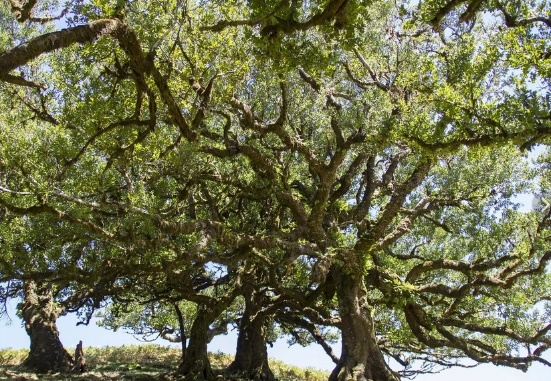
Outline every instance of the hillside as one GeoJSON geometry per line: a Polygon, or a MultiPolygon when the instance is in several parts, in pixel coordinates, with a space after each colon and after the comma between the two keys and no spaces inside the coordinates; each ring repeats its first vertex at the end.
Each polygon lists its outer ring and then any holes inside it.
{"type": "MultiPolygon", "coordinates": [[[[166,381],[179,380],[175,372],[181,355],[178,349],[149,344],[114,347],[93,348],[85,348],[85,355],[88,371],[82,374],[68,375],[56,374],[38,375],[27,372],[18,366],[25,358],[28,351],[21,349],[0,349],[0,379],[23,381],[30,380],[75,380],[88,381],[111,380],[145,381],[150,380],[166,381]]],[[[306,369],[288,365],[280,361],[270,359],[270,365],[277,379],[281,381],[319,381],[326,380],[328,376],[326,372],[310,368],[306,369]]],[[[224,370],[231,362],[234,356],[221,353],[211,353],[210,357],[212,366],[218,376],[218,380],[237,380],[226,375],[224,370]]]]}

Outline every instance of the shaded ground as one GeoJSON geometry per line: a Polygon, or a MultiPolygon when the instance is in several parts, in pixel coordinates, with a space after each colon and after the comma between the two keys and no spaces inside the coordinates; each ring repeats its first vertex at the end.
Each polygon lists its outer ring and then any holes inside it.
{"type": "Polygon", "coordinates": [[[50,374],[44,375],[39,375],[28,373],[9,367],[4,367],[0,366],[0,379],[5,380],[29,381],[32,380],[75,380],[89,381],[112,380],[145,381],[172,381],[177,379],[174,375],[168,374],[155,374],[143,373],[138,371],[120,372],[113,371],[111,372],[93,371],[82,374],[76,375],[50,374]]]}
{"type": "Polygon", "coordinates": [[[108,380],[123,380],[144,381],[149,380],[168,381],[177,380],[172,373],[176,368],[179,360],[179,352],[170,348],[150,345],[142,346],[129,346],[97,348],[85,348],[84,354],[86,359],[88,371],[81,374],[62,374],[58,373],[38,375],[30,373],[18,366],[26,356],[27,350],[0,350],[0,379],[24,381],[29,380],[80,380],[85,381],[108,380]]]}
{"type": "MultiPolygon", "coordinates": [[[[57,373],[40,375],[27,372],[19,366],[27,355],[27,350],[0,349],[0,380],[21,381],[41,380],[39,381],[62,380],[98,381],[104,380],[149,381],[175,381],[180,379],[174,372],[180,361],[180,352],[176,349],[154,345],[134,345],[130,346],[95,348],[83,348],[88,368],[86,373],[66,375],[57,373]]],[[[326,381],[329,373],[313,369],[305,369],[288,365],[278,361],[270,361],[270,365],[278,381],[326,381]]],[[[210,355],[211,362],[219,381],[230,380],[239,380],[235,377],[229,377],[223,370],[233,361],[233,356],[219,353],[210,355]]]]}

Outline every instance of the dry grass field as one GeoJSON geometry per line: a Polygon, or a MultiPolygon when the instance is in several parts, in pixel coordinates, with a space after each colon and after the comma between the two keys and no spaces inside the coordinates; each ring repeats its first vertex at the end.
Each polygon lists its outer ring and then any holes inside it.
{"type": "MultiPolygon", "coordinates": [[[[174,381],[180,378],[175,374],[180,358],[180,353],[178,349],[149,344],[150,345],[138,345],[114,347],[93,348],[85,348],[84,352],[89,371],[82,374],[33,374],[18,366],[27,355],[27,350],[19,349],[0,349],[0,380],[20,381],[41,380],[45,381],[56,380],[72,380],[89,381],[112,380],[143,381],[174,381]]],[[[322,381],[329,377],[326,372],[314,369],[305,369],[288,365],[279,361],[270,361],[272,370],[279,381],[322,381]]],[[[239,379],[225,374],[224,369],[231,363],[233,356],[220,353],[214,353],[210,355],[212,366],[219,381],[239,379]]]]}

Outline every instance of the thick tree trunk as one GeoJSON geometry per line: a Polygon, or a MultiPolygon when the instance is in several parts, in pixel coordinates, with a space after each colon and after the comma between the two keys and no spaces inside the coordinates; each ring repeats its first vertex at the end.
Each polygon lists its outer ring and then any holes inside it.
{"type": "Polygon", "coordinates": [[[399,377],[390,370],[377,344],[373,318],[371,314],[372,311],[368,304],[363,278],[360,274],[354,275],[346,272],[342,269],[337,269],[334,273],[334,281],[336,285],[339,309],[342,327],[342,349],[340,361],[330,376],[330,381],[398,381],[399,377]]]}
{"type": "Polygon", "coordinates": [[[240,320],[239,333],[236,351],[236,357],[227,370],[232,374],[239,375],[251,380],[274,381],[275,378],[269,366],[264,330],[265,316],[261,314],[263,294],[254,292],[254,289],[251,287],[246,289],[244,294],[245,300],[245,310],[240,320]]]}
{"type": "Polygon", "coordinates": [[[189,337],[189,344],[186,350],[185,357],[179,367],[178,373],[191,380],[210,380],[214,378],[208,357],[207,346],[209,340],[208,333],[210,325],[215,320],[218,315],[204,306],[200,306],[197,311],[197,315],[192,325],[189,337]]]}
{"type": "Polygon", "coordinates": [[[39,285],[34,282],[26,282],[24,286],[24,301],[19,306],[25,325],[26,331],[30,338],[30,351],[28,356],[25,360],[22,365],[27,368],[35,372],[42,373],[49,372],[70,371],[72,363],[72,358],[69,353],[65,350],[59,338],[59,333],[56,326],[56,320],[60,314],[53,301],[52,291],[50,287],[46,285],[39,285]]]}

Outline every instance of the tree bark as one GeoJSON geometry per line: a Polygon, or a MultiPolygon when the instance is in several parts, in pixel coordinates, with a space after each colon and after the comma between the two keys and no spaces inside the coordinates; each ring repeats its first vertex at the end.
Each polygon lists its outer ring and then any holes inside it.
{"type": "Polygon", "coordinates": [[[210,326],[219,314],[205,306],[199,306],[196,317],[192,325],[189,337],[189,344],[186,351],[185,357],[180,365],[178,369],[178,373],[191,380],[210,380],[214,378],[208,357],[207,346],[209,339],[208,334],[210,326]]]}
{"type": "Polygon", "coordinates": [[[182,313],[177,303],[174,303],[173,305],[175,309],[178,319],[180,334],[181,344],[182,360],[184,360],[186,356],[187,346],[187,338],[185,332],[185,327],[184,318],[182,313]]]}
{"type": "Polygon", "coordinates": [[[35,372],[41,373],[52,372],[65,372],[70,370],[73,361],[71,356],[64,348],[59,338],[59,333],[56,326],[56,321],[60,312],[53,301],[52,288],[48,285],[42,285],[29,281],[24,284],[24,301],[18,305],[24,321],[26,331],[30,338],[30,351],[28,356],[21,365],[35,372]]]}
{"type": "Polygon", "coordinates": [[[239,324],[239,334],[237,342],[236,357],[227,370],[232,374],[236,374],[251,380],[272,381],[276,380],[269,366],[266,344],[266,339],[264,333],[265,316],[261,312],[263,304],[263,294],[255,291],[251,285],[245,289],[244,295],[245,299],[245,310],[239,324]]]}
{"type": "Polygon", "coordinates": [[[399,377],[388,367],[378,346],[376,336],[372,311],[368,303],[366,291],[361,272],[353,272],[348,269],[337,268],[333,273],[334,277],[333,281],[336,283],[339,310],[342,328],[342,350],[340,360],[330,376],[330,381],[399,381],[399,377]]]}
{"type": "Polygon", "coordinates": [[[80,340],[75,349],[74,362],[72,370],[75,373],[82,373],[86,371],[87,367],[83,351],[83,347],[82,340],[81,342],[80,340]]]}

